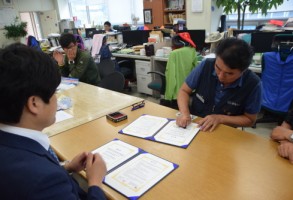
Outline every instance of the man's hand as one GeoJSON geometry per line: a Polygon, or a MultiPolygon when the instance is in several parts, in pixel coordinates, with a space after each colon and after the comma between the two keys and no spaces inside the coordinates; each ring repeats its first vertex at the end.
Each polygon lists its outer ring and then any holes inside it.
{"type": "Polygon", "coordinates": [[[286,141],[281,141],[280,145],[278,147],[278,152],[280,156],[285,158],[289,159],[289,160],[293,165],[293,143],[286,141]]]}
{"type": "Polygon", "coordinates": [[[213,115],[208,115],[202,119],[197,122],[201,128],[200,127],[201,131],[208,131],[212,132],[217,126],[217,125],[222,123],[221,120],[222,120],[221,115],[211,114],[213,115]]]}
{"type": "Polygon", "coordinates": [[[185,128],[186,127],[191,123],[191,119],[190,115],[181,115],[177,117],[176,120],[176,124],[181,127],[185,128]]]}
{"type": "Polygon", "coordinates": [[[99,154],[95,154],[89,153],[87,157],[86,164],[86,173],[88,181],[88,186],[97,186],[101,187],[103,179],[106,174],[107,171],[105,162],[99,154]]]}
{"type": "Polygon", "coordinates": [[[83,152],[79,154],[72,159],[72,161],[66,164],[65,165],[64,167],[67,171],[72,172],[80,172],[80,171],[85,169],[86,160],[87,158],[87,153],[85,152],[83,152]]]}
{"type": "Polygon", "coordinates": [[[286,128],[281,126],[276,126],[278,127],[274,128],[271,134],[271,138],[274,140],[279,141],[285,140],[289,140],[290,137],[293,132],[292,130],[286,128]]]}
{"type": "Polygon", "coordinates": [[[64,64],[64,57],[62,53],[56,50],[56,51],[53,52],[53,58],[57,61],[59,66],[63,66],[64,64]]]}

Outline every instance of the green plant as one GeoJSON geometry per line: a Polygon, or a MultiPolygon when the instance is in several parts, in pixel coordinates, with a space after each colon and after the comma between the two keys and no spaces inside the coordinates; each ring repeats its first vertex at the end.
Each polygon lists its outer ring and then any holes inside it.
{"type": "Polygon", "coordinates": [[[27,35],[27,31],[26,30],[27,26],[27,22],[21,22],[17,16],[14,21],[15,22],[9,25],[3,27],[7,31],[3,34],[5,34],[6,38],[14,38],[23,37],[27,35]]]}
{"type": "Polygon", "coordinates": [[[232,13],[233,11],[237,11],[238,16],[237,21],[237,28],[240,29],[240,24],[242,30],[244,25],[245,12],[247,8],[251,13],[256,13],[259,11],[264,15],[266,15],[268,10],[272,8],[273,7],[277,8],[277,6],[282,4],[284,0],[216,0],[216,4],[218,7],[223,6],[224,10],[226,14],[232,13]],[[242,18],[241,16],[242,13],[242,18]]]}

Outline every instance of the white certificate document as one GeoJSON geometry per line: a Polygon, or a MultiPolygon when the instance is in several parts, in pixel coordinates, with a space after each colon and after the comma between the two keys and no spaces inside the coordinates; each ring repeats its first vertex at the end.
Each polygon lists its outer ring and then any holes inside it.
{"type": "Polygon", "coordinates": [[[127,197],[132,199],[136,199],[157,183],[176,168],[179,167],[178,166],[168,161],[148,153],[142,153],[110,173],[105,177],[104,182],[127,197]]]}
{"type": "Polygon", "coordinates": [[[179,146],[185,148],[188,146],[188,145],[196,135],[200,129],[196,123],[192,123],[185,128],[180,127],[176,125],[176,121],[174,120],[172,121],[171,121],[161,130],[154,136],[155,140],[160,142],[167,143],[172,145],[179,146]]]}
{"type": "Polygon", "coordinates": [[[105,161],[107,169],[108,172],[120,164],[124,162],[135,155],[139,152],[139,149],[138,148],[128,144],[119,140],[114,140],[92,151],[92,153],[99,153],[105,161]]]}
{"type": "Polygon", "coordinates": [[[145,115],[141,116],[125,128],[124,129],[120,131],[120,133],[124,133],[126,134],[135,136],[143,138],[151,137],[152,136],[161,128],[168,122],[168,119],[160,117],[152,116],[148,115],[145,115]]]}

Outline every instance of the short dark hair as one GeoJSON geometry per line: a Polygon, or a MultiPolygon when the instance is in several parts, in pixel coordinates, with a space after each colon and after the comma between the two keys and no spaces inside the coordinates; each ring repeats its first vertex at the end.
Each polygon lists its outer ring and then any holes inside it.
{"type": "Polygon", "coordinates": [[[76,43],[76,39],[73,34],[69,33],[63,33],[60,38],[59,41],[60,44],[62,48],[67,48],[70,44],[71,43],[77,44],[76,43]]]}
{"type": "Polygon", "coordinates": [[[1,50],[0,51],[0,123],[17,123],[19,122],[24,108],[29,97],[35,95],[40,97],[45,103],[49,103],[50,98],[53,96],[60,82],[61,78],[58,68],[52,58],[48,55],[42,52],[37,51],[34,49],[19,43],[15,43],[1,50]]]}
{"type": "Polygon", "coordinates": [[[246,70],[252,62],[253,52],[252,48],[244,40],[233,38],[227,38],[223,40],[222,40],[217,47],[215,52],[216,56],[220,57],[229,68],[234,69],[238,69],[242,71],[246,70]]]}
{"type": "Polygon", "coordinates": [[[108,25],[107,26],[111,27],[111,23],[108,21],[104,22],[104,25],[108,25]]]}

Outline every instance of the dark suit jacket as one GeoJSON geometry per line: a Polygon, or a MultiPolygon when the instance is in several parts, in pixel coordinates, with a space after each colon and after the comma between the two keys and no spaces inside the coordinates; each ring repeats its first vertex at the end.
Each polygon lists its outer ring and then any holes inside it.
{"type": "Polygon", "coordinates": [[[1,190],[0,195],[0,200],[21,200],[48,199],[52,200],[93,199],[97,199],[102,200],[106,199],[104,193],[99,187],[95,186],[90,187],[87,194],[81,190],[79,186],[49,153],[37,142],[28,138],[4,132],[0,130],[0,186],[1,190]]]}

